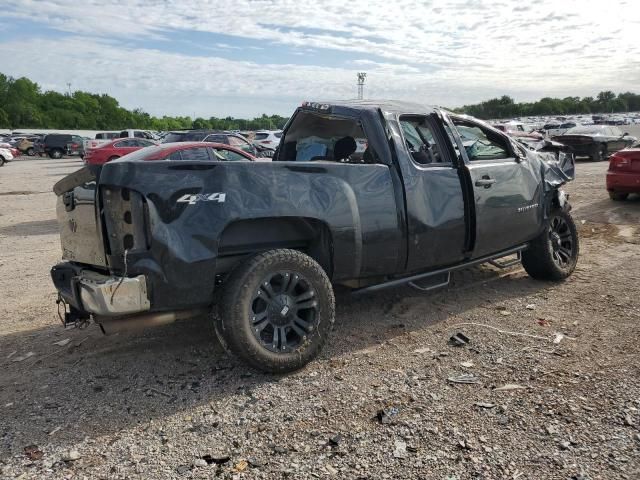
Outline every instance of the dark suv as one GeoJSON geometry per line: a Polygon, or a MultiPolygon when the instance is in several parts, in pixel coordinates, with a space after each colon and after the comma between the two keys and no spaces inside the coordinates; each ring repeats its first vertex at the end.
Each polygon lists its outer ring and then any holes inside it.
{"type": "Polygon", "coordinates": [[[77,135],[65,134],[49,134],[34,143],[34,148],[37,154],[41,156],[45,155],[45,154],[54,159],[62,158],[63,155],[83,155],[83,137],[77,135]]]}
{"type": "Polygon", "coordinates": [[[206,130],[195,130],[173,131],[168,133],[163,139],[163,143],[194,141],[200,141],[226,144],[244,151],[254,156],[259,156],[256,147],[244,137],[238,134],[215,130],[206,130]]]}

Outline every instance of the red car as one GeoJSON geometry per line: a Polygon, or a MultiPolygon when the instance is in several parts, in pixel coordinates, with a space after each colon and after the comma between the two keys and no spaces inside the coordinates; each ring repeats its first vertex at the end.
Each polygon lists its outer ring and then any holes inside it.
{"type": "Polygon", "coordinates": [[[110,161],[146,147],[155,145],[155,142],[146,139],[136,138],[119,138],[96,148],[92,148],[85,151],[83,159],[86,164],[101,165],[110,161]]]}
{"type": "Polygon", "coordinates": [[[630,193],[640,193],[640,142],[632,147],[615,152],[609,159],[609,167],[606,178],[606,187],[609,193],[610,198],[614,200],[625,200],[630,193]]]}
{"type": "Polygon", "coordinates": [[[143,161],[167,160],[206,161],[255,161],[262,160],[270,161],[270,159],[259,159],[242,150],[223,144],[207,142],[175,142],[155,145],[142,149],[128,155],[124,160],[143,161]]]}

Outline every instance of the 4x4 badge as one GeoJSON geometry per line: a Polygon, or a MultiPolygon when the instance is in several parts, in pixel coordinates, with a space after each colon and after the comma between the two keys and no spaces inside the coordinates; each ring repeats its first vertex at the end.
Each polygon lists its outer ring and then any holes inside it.
{"type": "Polygon", "coordinates": [[[210,194],[186,194],[178,199],[176,203],[187,203],[191,205],[195,204],[196,202],[207,201],[214,201],[220,203],[224,203],[226,198],[226,193],[212,193],[210,194]]]}

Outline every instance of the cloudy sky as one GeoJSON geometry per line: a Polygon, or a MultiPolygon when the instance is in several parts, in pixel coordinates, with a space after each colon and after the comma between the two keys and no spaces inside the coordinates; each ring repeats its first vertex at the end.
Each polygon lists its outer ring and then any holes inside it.
{"type": "Polygon", "coordinates": [[[46,88],[65,92],[68,87],[115,96],[127,108],[140,107],[155,115],[252,116],[264,113],[288,114],[303,100],[356,97],[356,71],[367,71],[366,98],[395,98],[453,107],[508,93],[520,102],[547,96],[592,96],[605,89],[640,92],[640,7],[635,0],[350,0],[220,0],[192,2],[167,0],[92,1],[42,0],[3,0],[0,4],[0,72],[16,77],[27,76],[46,88]]]}

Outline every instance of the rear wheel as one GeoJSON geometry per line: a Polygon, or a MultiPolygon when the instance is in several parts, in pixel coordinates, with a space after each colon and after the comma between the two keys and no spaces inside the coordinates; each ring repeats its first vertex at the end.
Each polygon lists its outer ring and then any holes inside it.
{"type": "Polygon", "coordinates": [[[298,251],[286,249],[278,249],[259,254],[239,266],[230,276],[224,285],[216,323],[216,331],[223,345],[254,368],[273,373],[293,371],[301,368],[317,356],[326,341],[335,318],[335,301],[332,287],[326,274],[320,265],[310,257],[298,251]]]}
{"type": "Polygon", "coordinates": [[[26,154],[29,156],[35,156],[35,151],[33,147],[29,147],[26,151],[26,154]]]}
{"type": "Polygon", "coordinates": [[[628,195],[628,193],[621,193],[613,192],[609,192],[609,196],[611,200],[618,201],[623,201],[627,199],[628,195]]]}
{"type": "Polygon", "coordinates": [[[62,158],[63,154],[62,150],[58,149],[52,149],[50,153],[50,157],[53,159],[58,159],[62,158]]]}
{"type": "Polygon", "coordinates": [[[577,263],[579,251],[579,240],[576,226],[570,214],[562,210],[555,210],[550,216],[547,228],[539,237],[532,241],[529,248],[522,253],[522,264],[527,273],[533,278],[541,280],[549,280],[558,281],[567,278],[574,270],[577,263]]]}
{"type": "Polygon", "coordinates": [[[4,157],[0,156],[0,167],[1,167],[5,164],[5,160],[4,157]]]}
{"type": "Polygon", "coordinates": [[[595,161],[603,161],[607,159],[608,153],[607,144],[603,144],[598,147],[596,153],[590,158],[595,161]]]}

